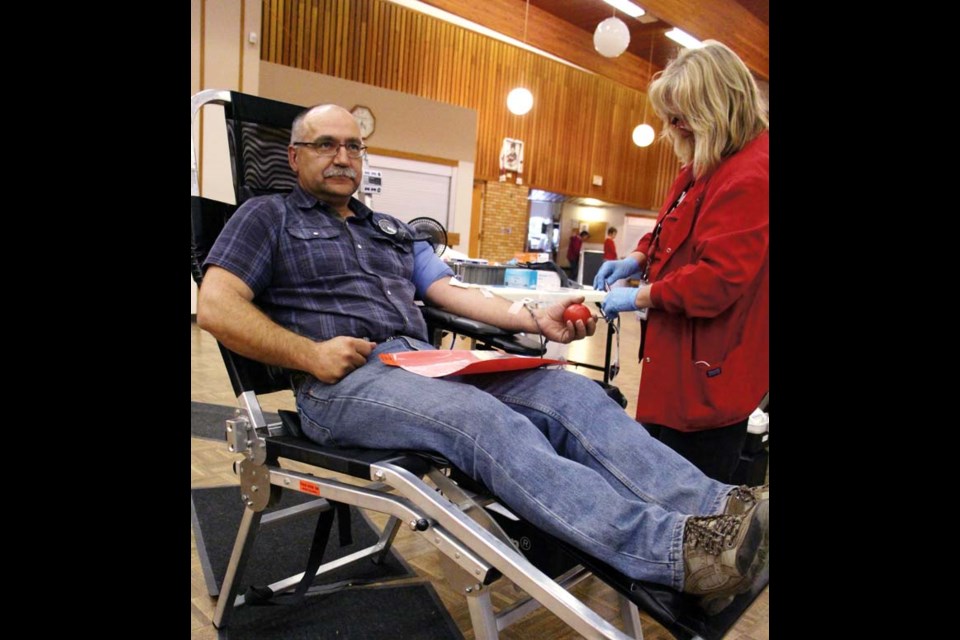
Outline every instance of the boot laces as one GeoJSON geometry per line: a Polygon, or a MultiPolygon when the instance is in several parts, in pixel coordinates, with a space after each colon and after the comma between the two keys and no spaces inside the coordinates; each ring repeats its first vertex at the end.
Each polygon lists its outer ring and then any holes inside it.
{"type": "Polygon", "coordinates": [[[745,485],[737,486],[731,491],[729,495],[735,498],[744,504],[748,508],[758,501],[758,497],[752,488],[745,485]]]}
{"type": "Polygon", "coordinates": [[[744,519],[744,515],[716,515],[712,516],[695,517],[688,519],[685,528],[684,542],[688,544],[693,548],[700,547],[709,554],[718,555],[724,551],[733,548],[744,519]]]}

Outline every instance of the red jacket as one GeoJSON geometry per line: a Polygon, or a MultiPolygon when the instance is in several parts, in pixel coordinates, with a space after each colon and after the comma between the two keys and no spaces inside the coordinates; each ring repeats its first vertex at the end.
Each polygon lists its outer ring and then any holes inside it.
{"type": "Polygon", "coordinates": [[[604,242],[604,260],[617,260],[617,252],[615,242],[611,237],[607,237],[604,242]]]}
{"type": "MultiPolygon", "coordinates": [[[[748,417],[769,387],[769,249],[769,136],[766,131],[739,152],[725,159],[713,173],[696,181],[673,212],[664,215],[693,178],[691,166],[682,168],[658,217],[663,223],[648,274],[653,305],[649,312],[643,348],[643,366],[636,416],[638,421],[665,425],[685,432],[730,425],[748,417]]],[[[636,249],[649,257],[652,233],[640,239],[636,249]]]]}
{"type": "Polygon", "coordinates": [[[570,238],[570,242],[568,246],[567,255],[568,261],[572,262],[578,260],[580,256],[583,240],[578,234],[570,238]]]}

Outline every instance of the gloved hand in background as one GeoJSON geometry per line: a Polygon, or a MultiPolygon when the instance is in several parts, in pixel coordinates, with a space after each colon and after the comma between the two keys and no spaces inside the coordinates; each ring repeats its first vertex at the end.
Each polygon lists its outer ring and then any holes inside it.
{"type": "Polygon", "coordinates": [[[609,321],[614,320],[622,311],[637,311],[636,299],[640,288],[632,287],[617,287],[608,292],[602,304],[602,311],[605,318],[609,321]]]}
{"type": "Polygon", "coordinates": [[[630,277],[641,270],[638,261],[634,258],[628,257],[621,260],[612,260],[603,262],[598,271],[594,279],[593,288],[599,291],[604,291],[607,284],[611,285],[618,280],[630,277]]]}

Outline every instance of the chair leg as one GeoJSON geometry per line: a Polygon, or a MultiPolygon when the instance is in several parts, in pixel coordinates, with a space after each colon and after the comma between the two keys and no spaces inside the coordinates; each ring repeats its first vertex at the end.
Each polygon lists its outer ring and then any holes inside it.
{"type": "Polygon", "coordinates": [[[227,626],[231,614],[234,608],[234,603],[239,587],[239,580],[245,571],[246,565],[255,542],[263,512],[253,510],[247,506],[244,510],[238,533],[220,592],[213,621],[214,626],[219,629],[227,626]]]}
{"type": "Polygon", "coordinates": [[[391,516],[384,528],[376,545],[382,547],[379,552],[371,556],[371,560],[378,565],[383,562],[390,550],[401,525],[401,520],[395,516],[391,516]]]}
{"type": "Polygon", "coordinates": [[[496,616],[493,610],[489,588],[476,593],[467,595],[467,603],[475,640],[497,640],[499,636],[496,616]]]}
{"type": "Polygon", "coordinates": [[[617,592],[621,617],[624,627],[624,632],[637,640],[643,640],[643,632],[641,627],[638,606],[622,594],[617,592]]]}

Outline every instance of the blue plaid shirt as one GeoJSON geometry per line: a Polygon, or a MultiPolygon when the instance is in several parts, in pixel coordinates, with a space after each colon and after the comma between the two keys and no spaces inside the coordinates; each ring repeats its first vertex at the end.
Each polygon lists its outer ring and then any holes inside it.
{"type": "Polygon", "coordinates": [[[254,291],[254,303],[277,323],[301,335],[320,341],[343,335],[379,341],[401,334],[427,341],[426,324],[413,300],[422,299],[428,287],[439,278],[454,275],[451,269],[435,255],[428,241],[414,241],[415,231],[394,217],[374,212],[354,198],[348,204],[354,215],[343,220],[334,210],[297,186],[290,194],[251,198],[230,218],[203,264],[220,266],[240,278],[254,291]]]}

